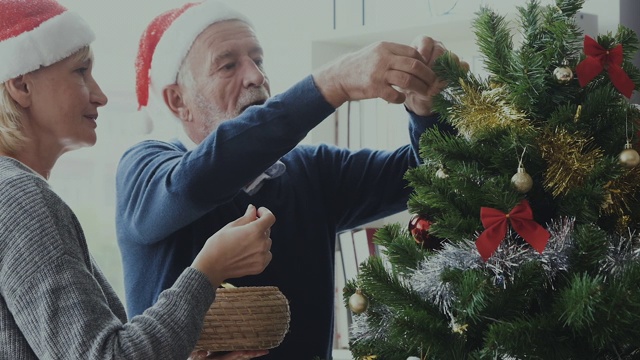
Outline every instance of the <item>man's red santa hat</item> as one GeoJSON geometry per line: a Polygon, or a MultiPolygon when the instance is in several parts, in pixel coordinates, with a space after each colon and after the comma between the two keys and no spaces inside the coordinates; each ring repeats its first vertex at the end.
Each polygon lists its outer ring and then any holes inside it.
{"type": "Polygon", "coordinates": [[[240,20],[250,25],[250,21],[245,16],[216,0],[209,0],[197,3],[188,3],[179,8],[170,10],[156,17],[148,26],[142,35],[136,60],[136,91],[139,109],[146,108],[152,118],[169,114],[169,110],[164,102],[162,92],[166,86],[176,83],[178,72],[193,43],[200,33],[214,23],[226,20],[240,20]]]}

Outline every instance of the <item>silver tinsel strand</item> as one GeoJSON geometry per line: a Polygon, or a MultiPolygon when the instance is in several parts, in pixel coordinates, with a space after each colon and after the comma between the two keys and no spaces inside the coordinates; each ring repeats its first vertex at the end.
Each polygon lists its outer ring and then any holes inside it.
{"type": "Polygon", "coordinates": [[[627,264],[640,261],[640,240],[637,234],[630,232],[628,237],[611,238],[608,242],[609,245],[606,257],[600,264],[600,274],[605,275],[612,274],[614,275],[621,272],[627,264]]]}
{"type": "MultiPolygon", "coordinates": [[[[483,262],[476,248],[475,241],[465,240],[455,243],[445,243],[442,249],[435,254],[425,259],[407,279],[408,284],[424,297],[438,306],[442,312],[449,315],[454,323],[451,307],[456,299],[450,285],[441,281],[441,273],[448,269],[456,269],[463,270],[480,269],[493,276],[495,285],[505,288],[515,279],[519,267],[531,261],[541,262],[544,271],[544,275],[550,284],[558,273],[568,269],[568,255],[573,245],[571,238],[574,223],[574,219],[562,219],[552,222],[548,229],[551,235],[546,247],[541,255],[527,244],[516,244],[507,240],[503,241],[498,249],[487,262],[483,262]]],[[[507,239],[512,235],[508,234],[507,239]]]]}
{"type": "Polygon", "coordinates": [[[446,269],[458,269],[462,270],[477,269],[484,265],[473,241],[465,240],[457,243],[444,242],[442,249],[435,254],[425,259],[408,278],[408,282],[420,295],[436,304],[443,312],[450,315],[450,307],[455,299],[453,291],[450,285],[441,281],[441,273],[446,269]]]}
{"type": "MultiPolygon", "coordinates": [[[[494,285],[505,288],[515,280],[519,267],[533,260],[542,264],[543,274],[551,287],[558,273],[569,270],[568,257],[574,246],[572,235],[574,224],[574,218],[562,218],[551,222],[547,229],[551,235],[543,253],[539,254],[526,243],[518,244],[509,241],[510,233],[487,262],[483,262],[477,250],[474,240],[465,240],[455,243],[445,242],[441,250],[424,260],[410,276],[401,280],[413,288],[426,299],[437,305],[451,320],[452,328],[456,325],[454,316],[451,311],[451,307],[455,300],[455,295],[449,284],[441,281],[441,273],[447,269],[456,269],[463,270],[480,269],[494,278],[494,285]]],[[[628,236],[610,240],[606,258],[601,265],[601,274],[615,274],[623,270],[628,263],[640,261],[640,237],[632,232],[628,236]]],[[[367,313],[353,316],[353,322],[350,329],[354,341],[386,339],[389,329],[395,315],[392,308],[379,303],[375,308],[375,312],[383,318],[378,328],[370,328],[367,313]]]]}
{"type": "Polygon", "coordinates": [[[352,323],[350,328],[351,338],[356,342],[360,340],[379,340],[386,339],[387,337],[389,326],[391,324],[394,317],[392,310],[387,305],[377,305],[374,311],[382,317],[381,326],[378,328],[371,328],[369,325],[369,320],[366,312],[359,314],[352,314],[352,323]]]}

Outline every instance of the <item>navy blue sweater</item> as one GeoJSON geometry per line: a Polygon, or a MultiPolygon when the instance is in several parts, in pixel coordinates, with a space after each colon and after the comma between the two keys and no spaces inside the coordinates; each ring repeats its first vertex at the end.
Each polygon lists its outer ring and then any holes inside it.
{"type": "Polygon", "coordinates": [[[249,203],[269,208],[278,218],[271,231],[273,260],[262,274],[228,281],[237,286],[277,286],[289,300],[291,312],[290,330],[282,344],[263,359],[294,359],[331,358],[333,313],[335,232],[404,210],[410,191],[403,176],[407,169],[418,164],[418,140],[423,131],[436,122],[436,117],[411,116],[410,128],[412,143],[394,151],[350,150],[327,145],[315,146],[297,145],[311,129],[334,111],[317,89],[310,76],[286,92],[274,97],[262,106],[252,106],[237,118],[223,123],[195,149],[189,151],[179,142],[145,141],[134,146],[123,155],[117,172],[117,233],[124,267],[127,307],[130,317],[141,313],[154,303],[161,291],[171,286],[214,232],[242,215],[249,203]],[[279,159],[287,165],[284,175],[267,181],[259,192],[251,197],[240,189],[279,159]]]}

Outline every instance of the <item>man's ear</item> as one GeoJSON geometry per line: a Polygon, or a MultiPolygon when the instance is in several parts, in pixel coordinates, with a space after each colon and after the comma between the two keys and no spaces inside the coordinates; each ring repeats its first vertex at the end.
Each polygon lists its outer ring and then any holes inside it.
{"type": "Polygon", "coordinates": [[[177,117],[183,122],[191,121],[191,115],[189,110],[185,103],[183,94],[182,90],[178,84],[173,84],[166,87],[163,91],[163,97],[166,104],[173,114],[177,117]]]}
{"type": "Polygon", "coordinates": [[[30,106],[31,102],[31,98],[30,85],[27,79],[27,75],[22,75],[17,77],[10,79],[5,82],[5,87],[7,91],[13,100],[17,102],[21,107],[26,108],[30,106]]]}

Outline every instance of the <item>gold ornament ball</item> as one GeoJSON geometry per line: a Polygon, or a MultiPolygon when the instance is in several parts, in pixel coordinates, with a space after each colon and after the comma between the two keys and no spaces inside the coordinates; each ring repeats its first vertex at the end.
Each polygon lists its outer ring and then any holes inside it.
{"type": "Polygon", "coordinates": [[[348,304],[351,311],[357,314],[360,314],[366,311],[368,307],[368,299],[363,295],[361,290],[357,289],[355,293],[349,298],[348,304]]]}
{"type": "Polygon", "coordinates": [[[511,179],[511,181],[517,192],[523,193],[527,193],[532,188],[533,184],[533,180],[529,174],[528,174],[523,167],[519,167],[516,174],[515,173],[511,179]]]}
{"type": "Polygon", "coordinates": [[[640,164],[640,156],[636,150],[631,148],[626,148],[620,153],[619,158],[620,162],[624,165],[628,167],[634,167],[640,164]]]}
{"type": "Polygon", "coordinates": [[[556,80],[559,84],[566,84],[570,82],[573,78],[573,73],[571,69],[567,66],[559,66],[561,67],[557,67],[554,71],[553,74],[556,80]]]}

